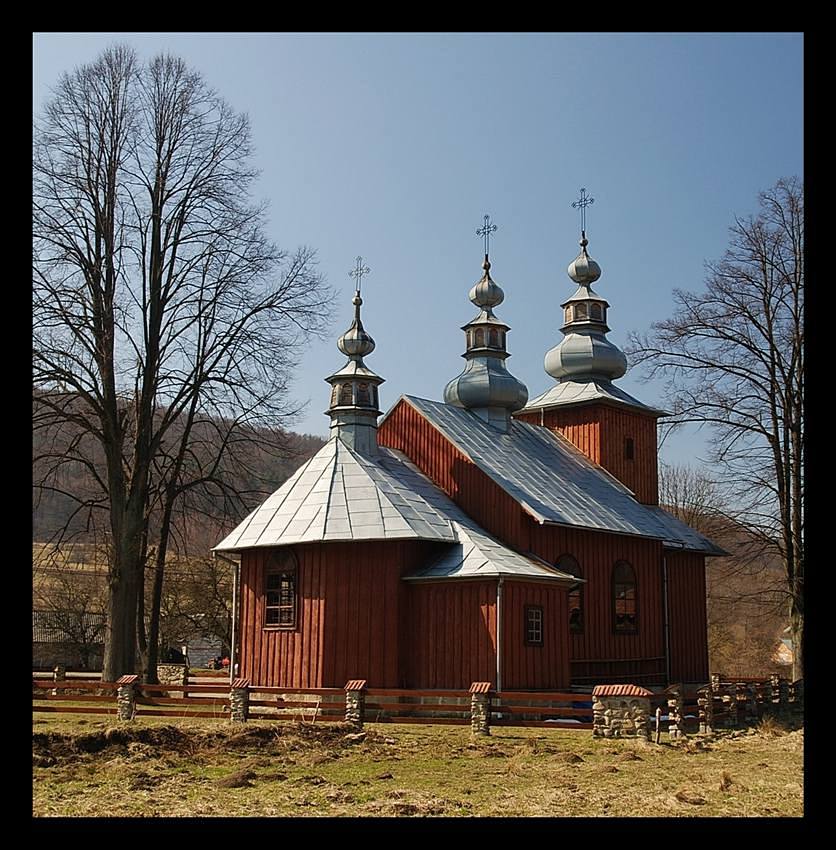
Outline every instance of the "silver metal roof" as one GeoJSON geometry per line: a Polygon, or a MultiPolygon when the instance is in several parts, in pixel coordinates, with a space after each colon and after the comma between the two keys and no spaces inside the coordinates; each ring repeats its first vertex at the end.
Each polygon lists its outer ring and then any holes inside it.
{"type": "Polygon", "coordinates": [[[236,551],[248,548],[320,541],[346,541],[396,539],[414,539],[455,542],[457,538],[449,520],[430,505],[423,496],[435,487],[427,480],[404,479],[378,463],[351,450],[339,438],[334,437],[216,547],[215,551],[236,551]]]}
{"type": "Polygon", "coordinates": [[[555,406],[577,404],[594,401],[606,401],[614,403],[620,406],[627,406],[657,415],[666,415],[664,411],[646,405],[609,381],[600,379],[582,382],[578,381],[564,381],[550,388],[527,404],[524,412],[555,406]]]}
{"type": "Polygon", "coordinates": [[[700,551],[713,555],[723,556],[729,553],[661,507],[647,506],[647,510],[651,511],[659,522],[664,526],[668,534],[664,542],[668,548],[673,548],[700,551]]]}
{"type": "Polygon", "coordinates": [[[307,463],[221,542],[214,551],[238,551],[249,548],[321,541],[417,539],[449,543],[435,560],[408,578],[417,579],[513,577],[574,583],[576,579],[536,558],[520,555],[499,542],[476,524],[401,453],[381,446],[374,458],[362,457],[334,437],[307,463]]]}
{"type": "Polygon", "coordinates": [[[508,433],[500,433],[471,412],[461,408],[405,395],[404,400],[416,409],[478,467],[513,498],[538,522],[577,527],[657,539],[700,551],[710,551],[712,544],[685,526],[689,534],[658,515],[658,509],[650,509],[637,501],[630,490],[601,467],[591,461],[569,441],[547,429],[514,420],[508,433]]]}

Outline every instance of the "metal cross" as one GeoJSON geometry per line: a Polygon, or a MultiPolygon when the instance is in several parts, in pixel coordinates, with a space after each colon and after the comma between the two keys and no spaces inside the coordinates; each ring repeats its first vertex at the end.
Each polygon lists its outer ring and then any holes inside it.
{"type": "Polygon", "coordinates": [[[475,231],[478,236],[483,236],[485,241],[485,251],[486,257],[489,253],[489,241],[490,233],[497,231],[497,225],[490,223],[490,217],[487,213],[484,217],[484,222],[483,226],[475,231]]]}
{"type": "Polygon", "coordinates": [[[581,226],[582,232],[585,232],[585,211],[586,207],[594,203],[594,198],[589,197],[586,193],[586,188],[580,188],[580,196],[579,200],[572,202],[571,206],[574,208],[580,208],[581,214],[581,226]]]}
{"type": "Polygon", "coordinates": [[[357,282],[357,291],[359,292],[361,288],[362,278],[364,275],[369,274],[371,270],[368,266],[363,266],[363,261],[361,255],[356,258],[356,267],[348,274],[352,278],[356,278],[357,282]]]}

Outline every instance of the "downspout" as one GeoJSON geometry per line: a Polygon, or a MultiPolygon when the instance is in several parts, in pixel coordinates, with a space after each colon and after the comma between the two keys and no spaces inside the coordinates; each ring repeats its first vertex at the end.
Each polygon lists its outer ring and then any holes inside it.
{"type": "Polygon", "coordinates": [[[499,577],[497,586],[496,607],[496,691],[501,693],[502,687],[502,667],[501,663],[502,655],[502,596],[503,578],[499,577]]]}
{"type": "Polygon", "coordinates": [[[237,561],[215,552],[213,552],[213,558],[219,558],[224,561],[233,566],[234,572],[232,594],[232,617],[230,647],[230,666],[229,670],[230,678],[230,686],[238,674],[236,658],[237,654],[237,627],[240,572],[240,560],[237,561]]]}
{"type": "Polygon", "coordinates": [[[662,564],[663,578],[663,606],[664,628],[665,654],[666,680],[667,685],[671,685],[670,656],[670,630],[669,613],[668,590],[667,559],[663,554],[662,564]]]}

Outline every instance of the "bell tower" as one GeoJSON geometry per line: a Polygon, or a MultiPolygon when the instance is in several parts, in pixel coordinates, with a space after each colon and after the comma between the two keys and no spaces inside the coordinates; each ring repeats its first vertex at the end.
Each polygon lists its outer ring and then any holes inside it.
{"type": "Polygon", "coordinates": [[[665,414],[640,402],[613,383],[628,371],[625,354],[606,338],[609,303],[591,288],[601,275],[600,265],[587,254],[588,241],[585,231],[585,208],[594,202],[582,187],[579,199],[571,205],[581,210],[581,227],[580,252],[566,270],[578,289],[560,306],[563,310],[562,341],[545,354],[544,369],[558,383],[530,402],[514,418],[547,427],[560,433],[634,492],[637,500],[645,504],[658,504],[657,418],[665,414]]]}

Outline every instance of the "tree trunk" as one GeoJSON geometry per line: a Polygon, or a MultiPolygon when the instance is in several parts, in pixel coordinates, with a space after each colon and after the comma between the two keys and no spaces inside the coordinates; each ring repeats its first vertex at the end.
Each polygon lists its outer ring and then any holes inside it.
{"type": "Polygon", "coordinates": [[[135,563],[130,563],[122,546],[117,546],[124,551],[117,553],[109,589],[109,602],[102,676],[103,681],[113,682],[123,675],[134,673],[136,640],[135,620],[137,587],[135,563]]]}
{"type": "Polygon", "coordinates": [[[798,606],[793,602],[791,605],[790,616],[790,620],[793,651],[793,680],[797,681],[804,678],[803,651],[803,632],[804,618],[803,611],[798,610],[798,606]]]}

